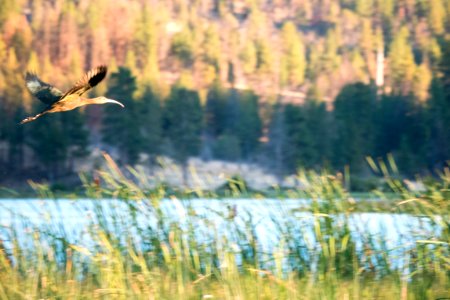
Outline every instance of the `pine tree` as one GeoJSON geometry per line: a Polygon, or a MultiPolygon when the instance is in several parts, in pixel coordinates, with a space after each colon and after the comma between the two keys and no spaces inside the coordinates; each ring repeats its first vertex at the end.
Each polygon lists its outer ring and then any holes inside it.
{"type": "Polygon", "coordinates": [[[284,107],[279,101],[274,105],[269,128],[269,142],[268,147],[269,157],[273,157],[271,158],[269,166],[273,168],[276,175],[279,181],[282,181],[282,177],[285,172],[285,168],[284,164],[286,159],[285,155],[286,151],[286,125],[284,117],[284,107]]]}
{"type": "Polygon", "coordinates": [[[374,136],[376,141],[374,150],[377,157],[384,157],[388,154],[397,151],[400,147],[400,142],[407,126],[407,115],[411,108],[411,104],[405,97],[397,95],[392,95],[390,96],[384,95],[380,100],[378,104],[375,119],[375,124],[376,124],[374,136]]]}
{"type": "Polygon", "coordinates": [[[75,159],[83,158],[89,154],[88,149],[88,143],[89,133],[85,126],[86,120],[83,112],[79,110],[71,110],[73,111],[65,112],[61,117],[62,129],[67,145],[67,152],[68,170],[73,172],[74,163],[75,159]]]}
{"type": "Polygon", "coordinates": [[[14,0],[2,0],[0,3],[0,29],[3,25],[3,24],[8,18],[11,14],[15,14],[14,13],[19,11],[19,8],[16,1],[14,0]]]}
{"type": "Polygon", "coordinates": [[[339,45],[338,35],[335,30],[328,30],[325,40],[325,50],[322,56],[320,64],[322,71],[326,72],[333,71],[340,65],[341,59],[338,53],[339,45]]]}
{"type": "Polygon", "coordinates": [[[245,91],[239,95],[239,101],[238,105],[237,118],[233,132],[238,138],[240,142],[243,156],[247,158],[251,157],[257,151],[259,144],[259,139],[262,133],[262,125],[258,110],[259,108],[258,103],[259,99],[257,95],[255,95],[253,91],[245,91]]]}
{"type": "Polygon", "coordinates": [[[171,46],[170,51],[178,60],[182,62],[184,66],[190,66],[193,62],[195,57],[194,50],[193,36],[192,32],[188,29],[184,29],[184,30],[174,35],[171,42],[171,46]]]}
{"type": "Polygon", "coordinates": [[[360,83],[346,85],[337,96],[334,103],[335,137],[333,148],[335,152],[334,162],[336,167],[341,168],[348,164],[353,172],[361,172],[365,157],[373,154],[373,128],[372,128],[374,113],[374,92],[371,86],[360,83]]]}
{"type": "Polygon", "coordinates": [[[226,92],[217,79],[209,90],[207,95],[207,99],[205,109],[205,118],[206,132],[210,137],[215,138],[219,136],[225,132],[227,128],[227,108],[227,96],[226,92]]]}
{"type": "MultiPolygon", "coordinates": [[[[19,171],[22,170],[24,159],[24,148],[26,140],[25,134],[25,129],[21,126],[11,126],[7,131],[7,141],[9,145],[8,162],[10,170],[15,170],[19,171]]],[[[18,105],[15,109],[14,114],[3,120],[7,122],[6,124],[18,124],[22,119],[25,111],[23,105],[18,105]]]]}
{"type": "Polygon", "coordinates": [[[88,6],[85,19],[87,24],[85,31],[87,42],[85,46],[86,52],[86,61],[89,68],[108,62],[111,56],[111,50],[108,38],[108,31],[106,25],[106,16],[105,12],[107,11],[108,1],[104,0],[100,0],[93,2],[88,6]]]}
{"type": "Polygon", "coordinates": [[[23,27],[16,31],[12,37],[9,44],[10,48],[13,48],[19,62],[25,62],[29,59],[31,49],[32,41],[32,33],[30,29],[27,24],[23,24],[23,27]]]}
{"type": "Polygon", "coordinates": [[[287,22],[282,29],[283,44],[284,50],[284,54],[283,58],[286,77],[283,81],[285,81],[295,86],[303,83],[305,78],[306,61],[305,54],[305,48],[303,44],[295,26],[293,22],[287,22]]]}
{"type": "Polygon", "coordinates": [[[163,122],[165,135],[170,140],[175,158],[183,167],[186,167],[187,159],[191,156],[198,155],[201,143],[202,119],[202,110],[198,93],[180,86],[173,86],[168,100],[165,102],[163,122]]]}
{"type": "Polygon", "coordinates": [[[225,133],[218,137],[213,146],[213,153],[215,158],[218,159],[230,161],[239,161],[242,157],[241,146],[239,138],[235,134],[229,133],[225,133]]]}
{"type": "Polygon", "coordinates": [[[285,106],[282,117],[283,123],[278,125],[285,131],[280,133],[283,137],[284,143],[281,145],[284,158],[283,163],[286,170],[293,172],[299,168],[314,169],[319,169],[324,166],[329,162],[330,137],[329,130],[329,117],[324,104],[319,102],[313,98],[308,98],[305,104],[301,106],[289,104],[285,106]]]}
{"type": "Polygon", "coordinates": [[[247,41],[242,50],[239,57],[242,62],[244,71],[247,73],[253,73],[257,65],[257,50],[254,42],[252,41],[247,41]]]}
{"type": "Polygon", "coordinates": [[[365,17],[369,17],[372,15],[374,7],[374,0],[356,0],[356,10],[361,16],[365,17]]]}
{"type": "Polygon", "coordinates": [[[306,115],[306,124],[308,133],[311,137],[311,146],[310,157],[305,157],[305,166],[309,168],[314,168],[317,170],[327,166],[331,161],[331,134],[330,130],[331,126],[330,121],[330,113],[326,110],[326,106],[324,102],[320,102],[317,97],[309,93],[304,108],[306,115]]]}
{"type": "Polygon", "coordinates": [[[377,0],[379,9],[383,15],[386,19],[390,19],[393,17],[394,13],[395,4],[395,0],[377,0]]]}
{"type": "Polygon", "coordinates": [[[358,50],[353,50],[355,51],[352,51],[350,59],[351,59],[351,64],[357,80],[363,81],[367,76],[367,67],[366,62],[361,54],[358,50]]]}
{"type": "Polygon", "coordinates": [[[262,74],[267,73],[271,73],[273,70],[273,54],[272,49],[268,41],[264,39],[260,39],[255,42],[256,54],[256,68],[258,72],[262,74]]]}
{"type": "Polygon", "coordinates": [[[449,50],[450,42],[443,43],[443,51],[440,63],[440,68],[442,71],[441,77],[437,77],[432,80],[430,91],[430,99],[428,103],[428,110],[431,129],[431,143],[430,147],[433,154],[432,159],[433,159],[432,164],[435,166],[441,167],[445,166],[445,162],[449,160],[450,156],[450,48],[449,50]]]}
{"type": "Polygon", "coordinates": [[[447,89],[447,96],[444,87],[440,78],[433,78],[430,89],[430,99],[428,103],[428,111],[431,129],[430,149],[432,156],[432,165],[441,168],[445,166],[445,162],[450,158],[450,95],[447,89]]]}
{"type": "Polygon", "coordinates": [[[137,70],[137,59],[134,50],[130,49],[131,50],[128,50],[126,54],[124,67],[125,67],[130,70],[130,72],[134,75],[138,73],[137,70]]]}
{"type": "Polygon", "coordinates": [[[136,89],[136,81],[130,70],[124,67],[119,67],[118,72],[111,74],[108,87],[107,95],[112,98],[120,101],[126,106],[126,112],[112,105],[104,107],[103,134],[103,140],[108,144],[117,147],[121,155],[121,161],[132,165],[137,162],[142,148],[142,140],[139,124],[139,113],[138,106],[133,96],[136,89]]]}
{"type": "Polygon", "coordinates": [[[369,19],[363,19],[362,21],[362,25],[361,38],[359,44],[363,52],[364,52],[367,58],[368,54],[368,53],[372,53],[375,49],[374,34],[372,28],[371,20],[369,19]]]}
{"type": "Polygon", "coordinates": [[[29,58],[27,66],[27,70],[34,71],[32,72],[40,73],[40,64],[37,55],[35,51],[32,51],[30,54],[30,58],[29,58]]]}
{"type": "Polygon", "coordinates": [[[0,75],[2,88],[0,92],[0,141],[6,142],[9,150],[5,155],[6,162],[9,170],[15,170],[20,172],[24,158],[24,147],[25,136],[24,129],[17,126],[25,112],[25,105],[29,105],[30,96],[24,90],[22,83],[22,76],[20,72],[20,65],[13,47],[6,49],[0,41],[0,54],[4,54],[0,59],[0,75]]]}
{"type": "Polygon", "coordinates": [[[143,75],[144,79],[147,83],[151,83],[157,80],[159,76],[158,49],[158,31],[157,25],[153,11],[148,5],[145,4],[136,23],[135,42],[135,51],[139,54],[138,61],[139,59],[139,64],[143,69],[143,75]]]}
{"type": "Polygon", "coordinates": [[[70,65],[73,53],[73,52],[77,52],[79,43],[79,36],[78,27],[76,21],[76,8],[74,3],[70,2],[65,2],[64,5],[63,10],[59,17],[58,23],[57,30],[56,58],[59,66],[67,69],[70,65]]]}
{"type": "Polygon", "coordinates": [[[220,61],[221,51],[220,38],[219,33],[216,27],[210,25],[207,29],[204,35],[204,40],[202,44],[203,54],[203,60],[207,63],[211,65],[218,70],[220,61]]]}
{"type": "Polygon", "coordinates": [[[160,146],[162,142],[162,110],[160,100],[150,87],[146,86],[143,94],[140,101],[137,106],[137,111],[139,114],[139,120],[135,120],[140,122],[140,129],[142,141],[142,150],[146,153],[152,156],[158,154],[160,151],[160,146]]]}
{"type": "Polygon", "coordinates": [[[436,34],[440,34],[444,33],[445,29],[445,9],[444,4],[442,0],[432,0],[434,1],[429,1],[429,12],[428,21],[429,19],[430,26],[436,34]]]}
{"type": "Polygon", "coordinates": [[[53,181],[65,171],[65,163],[68,153],[68,143],[62,123],[66,115],[61,113],[62,114],[47,115],[39,119],[39,121],[31,123],[28,129],[28,138],[25,140],[32,150],[42,170],[51,181],[53,181]]]}
{"type": "Polygon", "coordinates": [[[429,99],[428,98],[428,93],[431,81],[432,81],[432,73],[429,68],[427,63],[423,62],[420,66],[416,68],[416,71],[414,75],[413,88],[413,92],[419,102],[424,102],[429,99]]]}
{"type": "Polygon", "coordinates": [[[425,113],[425,107],[413,103],[413,101],[407,98],[406,101],[411,102],[410,109],[405,116],[406,120],[404,129],[403,130],[403,134],[400,139],[400,146],[395,156],[398,161],[399,169],[406,175],[415,175],[420,172],[427,169],[430,159],[429,142],[431,133],[430,130],[429,122],[425,113]]]}
{"type": "Polygon", "coordinates": [[[406,94],[410,92],[412,87],[412,83],[416,67],[412,49],[408,41],[409,35],[408,29],[406,27],[402,27],[400,31],[395,36],[390,46],[389,53],[389,66],[391,81],[391,85],[394,91],[398,93],[406,94]]]}
{"type": "Polygon", "coordinates": [[[285,156],[284,164],[287,171],[291,173],[296,172],[298,168],[303,166],[304,161],[302,158],[302,153],[306,147],[306,143],[309,143],[311,136],[307,132],[305,124],[305,115],[302,111],[302,107],[289,104],[284,109],[283,120],[284,118],[285,136],[284,154],[285,156]]]}

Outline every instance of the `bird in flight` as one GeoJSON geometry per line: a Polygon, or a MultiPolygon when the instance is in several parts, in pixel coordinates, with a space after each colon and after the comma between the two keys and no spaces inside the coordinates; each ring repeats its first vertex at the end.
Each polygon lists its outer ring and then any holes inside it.
{"type": "Polygon", "coordinates": [[[63,93],[58,89],[51,85],[40,80],[36,74],[29,72],[26,73],[25,79],[27,87],[32,94],[32,95],[48,106],[43,111],[34,116],[31,116],[21,121],[21,124],[27,123],[35,120],[45,114],[72,110],[78,107],[93,104],[115,103],[123,107],[125,106],[118,101],[101,96],[94,98],[87,98],[82,95],[102,81],[105,77],[107,73],[107,66],[99,66],[85,73],[83,78],[78,81],[74,86],[65,93],[63,93]]]}

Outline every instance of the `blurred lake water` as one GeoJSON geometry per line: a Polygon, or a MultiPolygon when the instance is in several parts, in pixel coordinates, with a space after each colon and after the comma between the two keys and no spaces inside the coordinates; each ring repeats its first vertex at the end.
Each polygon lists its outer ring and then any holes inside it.
{"type": "Polygon", "coordinates": [[[278,246],[283,238],[283,229],[295,227],[311,245],[315,243],[314,224],[317,219],[331,218],[336,229],[347,224],[359,248],[363,247],[368,238],[375,242],[380,241],[386,249],[407,249],[417,241],[427,239],[438,234],[439,229],[432,226],[428,217],[415,216],[406,214],[376,213],[357,213],[333,215],[318,215],[301,209],[312,204],[310,199],[195,199],[188,200],[166,199],[157,202],[143,201],[128,201],[109,199],[96,200],[84,199],[75,200],[63,199],[1,199],[0,204],[0,238],[7,241],[7,232],[13,229],[17,232],[28,232],[36,230],[58,233],[75,244],[89,244],[88,229],[92,226],[105,226],[118,234],[133,236],[134,231],[158,227],[158,214],[163,217],[163,222],[168,226],[176,224],[186,231],[193,227],[198,237],[207,239],[212,233],[238,239],[236,232],[252,229],[262,250],[269,251],[278,246]]]}

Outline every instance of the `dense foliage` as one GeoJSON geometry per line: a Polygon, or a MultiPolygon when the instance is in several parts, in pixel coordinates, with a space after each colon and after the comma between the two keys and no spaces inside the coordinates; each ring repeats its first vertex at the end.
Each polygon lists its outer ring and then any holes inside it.
{"type": "Polygon", "coordinates": [[[351,172],[366,174],[365,156],[382,156],[392,152],[405,175],[431,171],[445,164],[450,157],[450,49],[449,45],[450,5],[448,1],[337,0],[277,1],[252,0],[152,1],[90,1],[4,0],[0,5],[0,180],[33,174],[29,170],[39,170],[50,178],[71,172],[75,160],[84,156],[96,147],[117,153],[121,162],[132,164],[140,161],[140,154],[169,154],[182,163],[190,156],[231,160],[250,160],[259,162],[282,175],[301,167],[342,169],[349,164],[351,172]],[[35,70],[43,79],[60,87],[68,87],[86,70],[101,63],[107,64],[111,72],[107,84],[101,84],[93,91],[125,102],[126,109],[122,111],[115,107],[93,107],[59,115],[49,115],[25,126],[17,126],[21,118],[42,108],[26,91],[22,77],[26,69],[35,70]]]}

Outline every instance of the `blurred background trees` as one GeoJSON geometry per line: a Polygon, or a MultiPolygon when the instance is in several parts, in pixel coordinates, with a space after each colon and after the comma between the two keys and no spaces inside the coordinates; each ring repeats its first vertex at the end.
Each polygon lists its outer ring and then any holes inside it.
{"type": "Polygon", "coordinates": [[[281,176],[301,168],[334,168],[340,170],[349,165],[352,173],[370,175],[365,163],[365,156],[382,157],[392,152],[405,176],[432,171],[445,165],[450,157],[450,8],[446,0],[423,1],[363,0],[329,1],[310,0],[302,1],[188,1],[104,1],[40,0],[36,1],[6,0],[0,2],[0,177],[21,177],[24,172],[37,166],[41,176],[55,177],[71,173],[78,159],[86,158],[95,147],[116,153],[122,164],[137,164],[143,156],[170,155],[182,164],[191,156],[201,156],[205,158],[257,162],[281,176]],[[41,104],[31,98],[24,85],[23,74],[28,69],[38,72],[42,79],[64,89],[79,78],[84,71],[101,63],[111,67],[106,84],[99,85],[93,92],[115,98],[125,103],[125,110],[110,106],[92,107],[59,115],[49,115],[25,126],[17,126],[21,118],[42,108],[41,104]]]}

